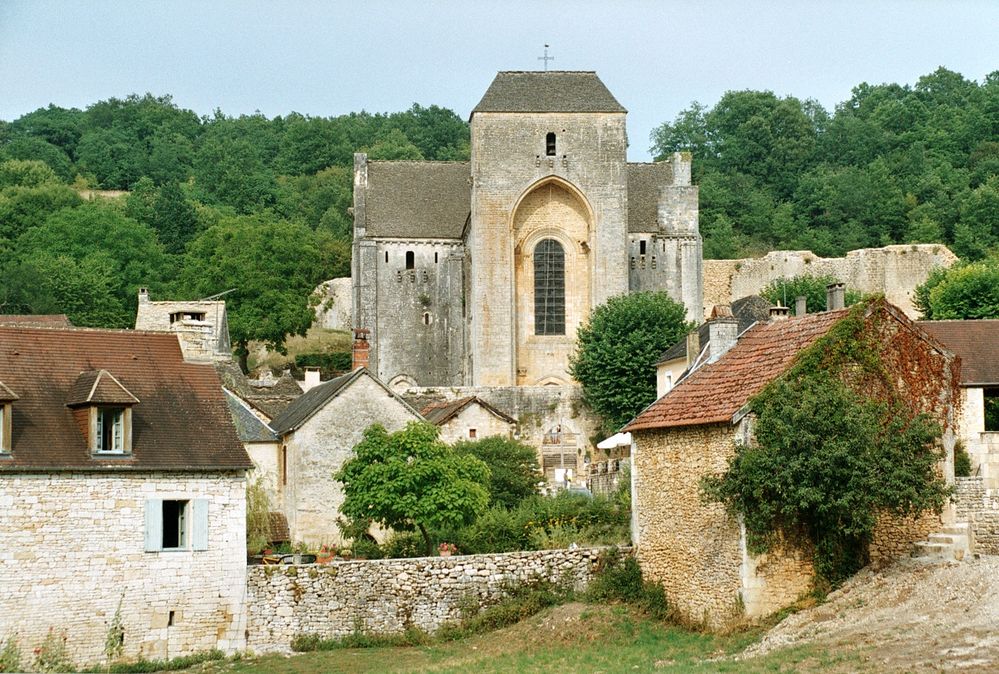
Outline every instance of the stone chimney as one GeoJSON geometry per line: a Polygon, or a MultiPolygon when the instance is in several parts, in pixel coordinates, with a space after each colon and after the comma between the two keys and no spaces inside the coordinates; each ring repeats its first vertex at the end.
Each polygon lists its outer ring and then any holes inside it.
{"type": "Polygon", "coordinates": [[[362,367],[367,368],[369,363],[369,354],[370,344],[368,338],[371,330],[364,328],[354,329],[354,338],[352,352],[352,371],[362,367]]]}
{"type": "Polygon", "coordinates": [[[779,305],[770,307],[769,312],[769,321],[772,322],[787,320],[789,316],[789,308],[779,305]]]}
{"type": "Polygon", "coordinates": [[[694,330],[686,335],[686,367],[690,367],[696,359],[700,352],[700,340],[698,330],[694,330]]]}
{"type": "Polygon", "coordinates": [[[836,282],[827,285],[827,310],[831,311],[845,308],[845,285],[841,282],[836,282]]]}
{"type": "Polygon", "coordinates": [[[730,305],[716,305],[713,309],[708,324],[710,357],[709,362],[715,361],[736,344],[738,336],[738,320],[733,316],[730,305]]]}
{"type": "Polygon", "coordinates": [[[138,291],[138,303],[145,303],[149,302],[149,295],[147,287],[140,287],[138,291]]]}
{"type": "Polygon", "coordinates": [[[321,382],[320,368],[313,366],[305,367],[305,374],[302,386],[303,390],[307,391],[319,385],[321,382]]]}
{"type": "Polygon", "coordinates": [[[807,312],[807,306],[806,308],[807,298],[802,295],[796,297],[795,302],[795,316],[800,317],[805,316],[807,312]]]}

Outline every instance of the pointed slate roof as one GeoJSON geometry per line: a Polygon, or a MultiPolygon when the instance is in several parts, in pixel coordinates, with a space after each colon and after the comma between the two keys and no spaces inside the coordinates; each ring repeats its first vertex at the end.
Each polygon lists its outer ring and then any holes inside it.
{"type": "Polygon", "coordinates": [[[136,404],[140,401],[123,386],[121,382],[105,369],[87,371],[80,374],[73,386],[66,404],[72,406],[106,404],[118,404],[129,405],[136,404]]]}
{"type": "Polygon", "coordinates": [[[472,113],[489,112],[626,112],[625,108],[618,102],[599,78],[594,71],[501,71],[497,75],[472,113]]]}
{"type": "Polygon", "coordinates": [[[240,440],[244,442],[277,442],[277,435],[270,426],[258,418],[250,409],[248,404],[230,391],[224,389],[230,412],[240,440]]]}

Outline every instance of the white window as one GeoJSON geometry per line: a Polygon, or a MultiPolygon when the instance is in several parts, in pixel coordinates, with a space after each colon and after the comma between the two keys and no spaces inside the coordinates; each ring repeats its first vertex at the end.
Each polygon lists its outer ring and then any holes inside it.
{"type": "Polygon", "coordinates": [[[102,407],[97,409],[97,422],[95,451],[99,453],[125,453],[125,409],[120,407],[102,407]]]}
{"type": "Polygon", "coordinates": [[[208,549],[208,499],[151,499],[146,501],[145,522],[145,550],[149,552],[190,550],[199,551],[208,549]]]}

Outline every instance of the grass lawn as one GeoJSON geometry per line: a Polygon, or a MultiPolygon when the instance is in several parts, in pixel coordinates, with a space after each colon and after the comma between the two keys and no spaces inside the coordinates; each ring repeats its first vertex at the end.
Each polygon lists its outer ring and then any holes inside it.
{"type": "Polygon", "coordinates": [[[292,674],[402,672],[472,672],[479,674],[518,672],[597,672],[605,673],[662,672],[853,672],[865,669],[863,660],[857,654],[838,654],[810,648],[786,650],[748,661],[733,661],[729,657],[757,639],[759,632],[743,632],[722,636],[692,632],[648,620],[626,606],[600,606],[570,604],[545,611],[512,627],[457,641],[418,647],[347,649],[282,656],[271,656],[199,665],[198,672],[249,674],[261,673],[292,674]]]}

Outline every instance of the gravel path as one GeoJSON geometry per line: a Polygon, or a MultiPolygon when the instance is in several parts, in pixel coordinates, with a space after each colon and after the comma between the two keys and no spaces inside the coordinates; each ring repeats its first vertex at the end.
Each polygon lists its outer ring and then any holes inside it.
{"type": "Polygon", "coordinates": [[[905,560],[878,572],[864,570],[827,598],[826,603],[789,616],[742,656],[748,657],[788,646],[810,643],[826,647],[859,651],[875,671],[916,671],[999,672],[999,557],[991,556],[958,563],[928,565],[905,560]]]}

